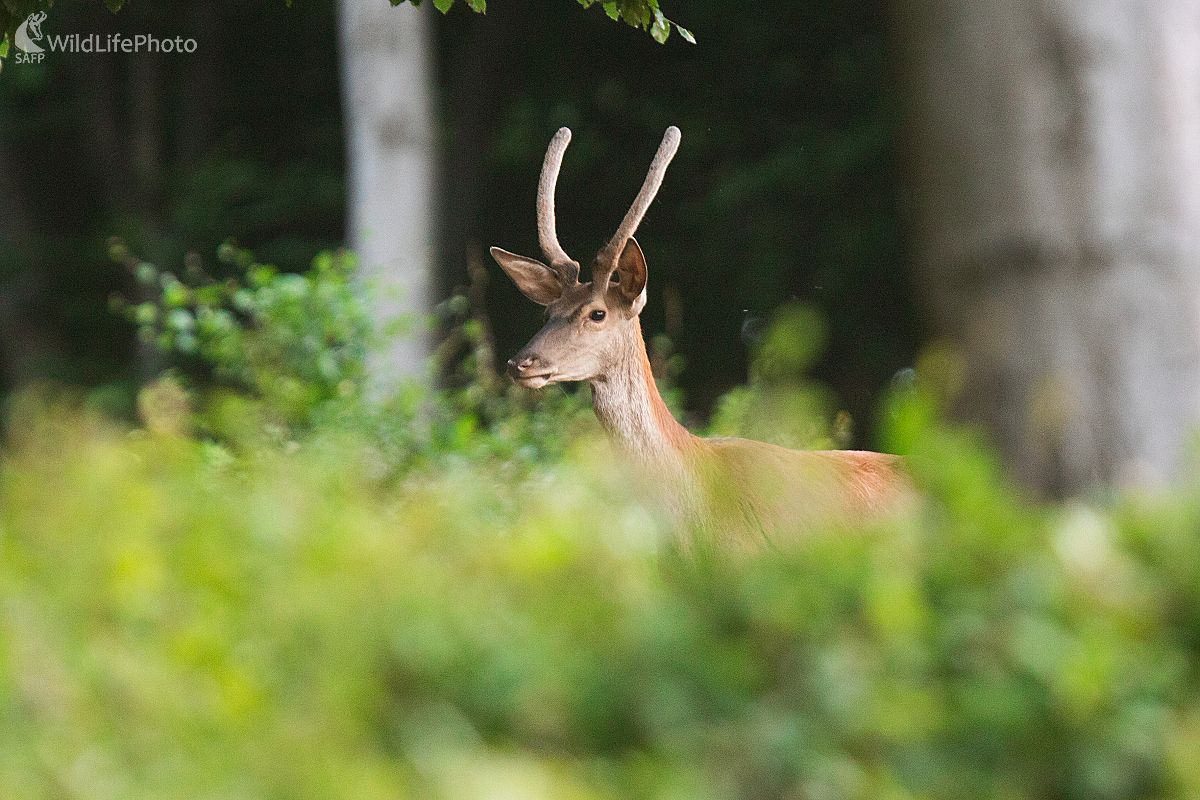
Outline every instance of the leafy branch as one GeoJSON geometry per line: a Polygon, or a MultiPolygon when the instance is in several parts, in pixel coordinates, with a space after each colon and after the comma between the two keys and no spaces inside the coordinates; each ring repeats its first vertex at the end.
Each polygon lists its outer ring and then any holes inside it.
{"type": "MultiPolygon", "coordinates": [[[[690,31],[665,17],[659,6],[658,0],[577,0],[582,7],[587,8],[599,3],[607,15],[614,21],[622,21],[633,27],[649,31],[652,37],[660,43],[664,43],[668,38],[672,29],[687,41],[694,44],[696,40],[690,31]]],[[[464,0],[470,9],[478,13],[486,13],[486,0],[464,0]]],[[[435,7],[445,15],[454,4],[455,0],[433,0],[435,7]]],[[[390,0],[393,6],[402,4],[405,0],[390,0]]],[[[406,0],[414,5],[419,5],[420,0],[406,0]]]]}

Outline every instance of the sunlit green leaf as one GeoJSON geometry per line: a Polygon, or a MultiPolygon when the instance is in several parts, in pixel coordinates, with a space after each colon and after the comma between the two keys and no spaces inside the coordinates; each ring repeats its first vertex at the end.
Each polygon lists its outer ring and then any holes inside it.
{"type": "Polygon", "coordinates": [[[656,8],[654,11],[654,20],[650,27],[650,32],[653,38],[660,43],[664,43],[668,38],[670,31],[670,26],[660,11],[656,8]]]}

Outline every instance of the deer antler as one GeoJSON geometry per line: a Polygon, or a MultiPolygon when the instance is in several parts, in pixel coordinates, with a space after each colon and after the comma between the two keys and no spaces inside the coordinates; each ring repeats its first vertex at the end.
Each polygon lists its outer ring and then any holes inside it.
{"type": "Polygon", "coordinates": [[[537,201],[537,223],[540,246],[550,265],[566,285],[572,285],[578,282],[579,264],[569,257],[558,241],[555,220],[555,189],[562,158],[571,138],[571,130],[562,126],[551,140],[546,153],[538,188],[537,201]]]}
{"type": "MultiPolygon", "coordinates": [[[[595,266],[598,271],[605,271],[604,282],[607,283],[628,240],[632,237],[661,185],[667,167],[675,154],[680,142],[681,134],[679,129],[673,125],[668,127],[658,150],[649,168],[644,183],[614,236],[596,256],[595,266]]],[[[593,284],[599,275],[593,276],[593,284]]]]}

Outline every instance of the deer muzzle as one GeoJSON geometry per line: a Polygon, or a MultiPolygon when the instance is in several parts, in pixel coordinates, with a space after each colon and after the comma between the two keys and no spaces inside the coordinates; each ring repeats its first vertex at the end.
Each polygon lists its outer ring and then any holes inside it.
{"type": "Polygon", "coordinates": [[[507,361],[507,369],[509,374],[517,384],[525,388],[537,389],[554,382],[554,378],[557,373],[556,369],[543,363],[537,356],[522,351],[507,361]]]}

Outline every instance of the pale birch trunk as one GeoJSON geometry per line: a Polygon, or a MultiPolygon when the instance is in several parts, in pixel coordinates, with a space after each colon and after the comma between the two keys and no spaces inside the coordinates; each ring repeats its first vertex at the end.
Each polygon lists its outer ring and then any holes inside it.
{"type": "Polygon", "coordinates": [[[1046,494],[1075,493],[1099,485],[1156,482],[1177,476],[1200,410],[1200,5],[1195,0],[895,0],[896,26],[907,90],[912,215],[917,273],[937,326],[961,351],[966,369],[959,410],[991,429],[1022,482],[1046,494]]]}
{"type": "Polygon", "coordinates": [[[370,393],[378,399],[403,379],[424,378],[423,366],[430,349],[424,318],[430,312],[433,263],[435,142],[431,75],[433,59],[429,3],[419,9],[406,3],[393,8],[387,0],[339,0],[339,33],[347,155],[348,210],[347,236],[359,259],[359,275],[376,320],[386,328],[400,319],[402,335],[389,337],[370,360],[370,393]]]}

